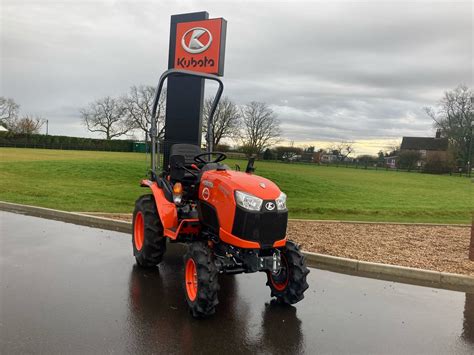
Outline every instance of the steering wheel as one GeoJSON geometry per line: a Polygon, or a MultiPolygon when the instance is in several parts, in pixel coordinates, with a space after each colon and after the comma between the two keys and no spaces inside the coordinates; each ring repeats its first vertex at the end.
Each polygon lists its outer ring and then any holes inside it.
{"type": "Polygon", "coordinates": [[[226,159],[227,158],[226,154],[219,152],[207,152],[198,155],[194,157],[194,161],[198,163],[206,164],[213,163],[217,163],[222,161],[226,159]],[[213,155],[217,155],[217,158],[211,161],[207,161],[201,158],[205,156],[206,156],[210,159],[212,156],[213,155]]]}

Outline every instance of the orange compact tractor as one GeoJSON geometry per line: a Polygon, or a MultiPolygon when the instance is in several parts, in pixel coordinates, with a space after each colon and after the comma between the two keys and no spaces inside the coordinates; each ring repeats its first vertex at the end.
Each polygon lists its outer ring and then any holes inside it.
{"type": "Polygon", "coordinates": [[[234,171],[221,162],[226,159],[226,154],[212,151],[212,129],[207,130],[207,151],[203,152],[199,146],[189,144],[175,143],[170,146],[167,166],[162,169],[158,168],[161,156],[167,153],[165,149],[161,149],[157,139],[158,126],[155,119],[157,104],[164,82],[168,76],[195,76],[217,82],[219,87],[213,102],[208,122],[209,128],[223,89],[223,84],[217,76],[179,70],[169,70],[161,76],[153,105],[150,134],[151,138],[152,164],[149,179],[143,180],[140,185],[150,188],[152,193],[140,197],[136,202],[133,218],[133,252],[139,266],[153,267],[160,263],[166,250],[166,241],[186,243],[189,247],[184,257],[184,271],[183,280],[186,299],[193,317],[203,317],[213,314],[218,303],[218,275],[223,274],[266,272],[271,295],[283,303],[292,304],[302,300],[308,285],[306,279],[309,272],[302,254],[296,244],[286,239],[288,213],[285,194],[272,181],[254,174],[254,159],[250,158],[245,172],[234,171]]]}

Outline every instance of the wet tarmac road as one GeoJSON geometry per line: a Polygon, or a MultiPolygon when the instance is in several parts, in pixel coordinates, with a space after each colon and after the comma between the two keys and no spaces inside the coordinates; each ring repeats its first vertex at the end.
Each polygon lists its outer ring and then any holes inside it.
{"type": "Polygon", "coordinates": [[[466,354],[474,352],[474,295],[349,276],[312,269],[309,278],[310,287],[304,300],[293,307],[283,307],[273,303],[263,274],[227,276],[221,277],[220,303],[213,318],[202,321],[192,319],[187,311],[181,284],[182,261],[179,248],[170,248],[164,263],[155,271],[144,271],[136,267],[131,252],[131,243],[128,235],[10,213],[0,212],[0,353],[163,353],[343,353],[466,354]]]}

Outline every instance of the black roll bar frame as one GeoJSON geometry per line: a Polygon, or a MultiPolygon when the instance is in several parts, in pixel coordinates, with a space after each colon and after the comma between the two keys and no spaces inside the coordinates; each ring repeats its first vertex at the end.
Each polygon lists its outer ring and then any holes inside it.
{"type": "Polygon", "coordinates": [[[209,80],[216,81],[219,85],[217,92],[212,104],[207,125],[206,143],[208,153],[212,152],[213,138],[213,133],[211,128],[214,115],[223,92],[224,86],[220,78],[215,75],[184,70],[173,69],[169,69],[161,75],[156,91],[152,107],[151,122],[151,127],[149,131],[151,142],[151,173],[152,177],[156,177],[156,169],[159,168],[159,141],[157,138],[157,132],[159,132],[159,125],[156,116],[157,107],[163,86],[166,79],[172,76],[187,76],[198,77],[209,80]]]}

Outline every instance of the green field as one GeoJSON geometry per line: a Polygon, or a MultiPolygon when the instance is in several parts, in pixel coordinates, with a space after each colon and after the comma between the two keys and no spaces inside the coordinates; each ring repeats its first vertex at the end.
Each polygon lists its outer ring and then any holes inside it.
{"type": "MultiPolygon", "coordinates": [[[[468,178],[388,171],[360,170],[349,168],[323,167],[310,165],[269,162],[256,162],[257,173],[274,181],[287,193],[291,218],[354,220],[455,223],[470,223],[473,206],[473,191],[471,182],[468,178]]],[[[140,188],[138,182],[145,176],[148,166],[145,155],[140,153],[126,153],[0,148],[0,200],[72,211],[109,212],[131,212],[136,198],[141,194],[149,192],[144,188],[140,188]]],[[[230,160],[229,165],[237,163],[244,168],[246,163],[242,161],[230,160]]]]}

